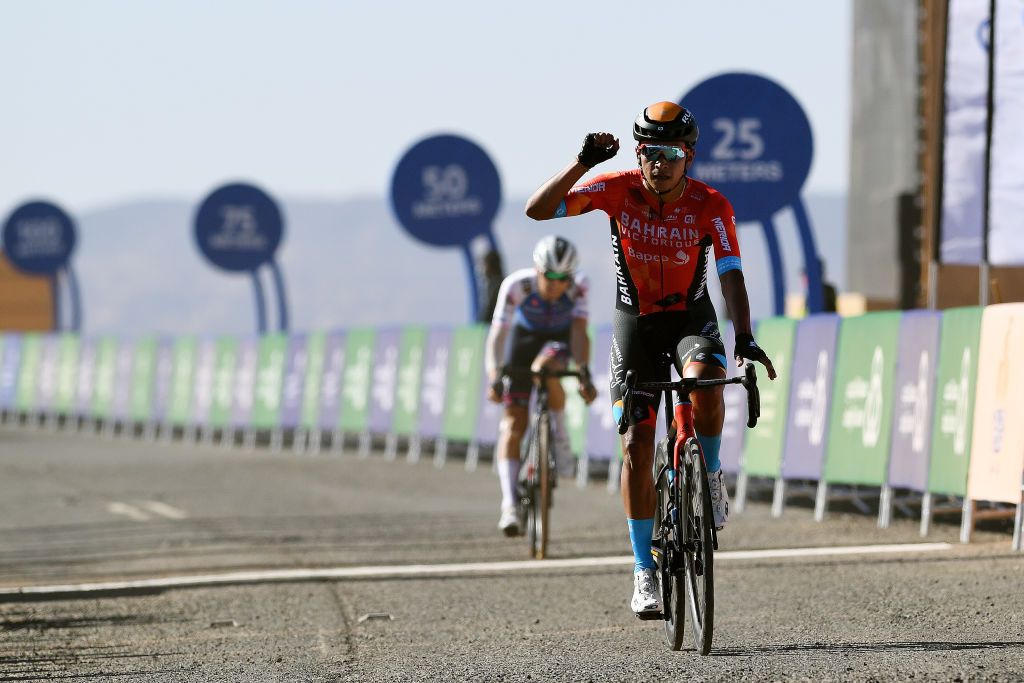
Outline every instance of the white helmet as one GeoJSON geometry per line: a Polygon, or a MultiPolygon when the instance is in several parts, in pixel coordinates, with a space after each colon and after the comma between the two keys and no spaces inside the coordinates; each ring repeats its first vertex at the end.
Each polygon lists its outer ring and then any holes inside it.
{"type": "Polygon", "coordinates": [[[554,235],[549,235],[541,239],[537,244],[533,253],[533,260],[538,270],[545,272],[553,272],[561,274],[572,274],[576,269],[578,262],[577,249],[567,239],[554,235]]]}

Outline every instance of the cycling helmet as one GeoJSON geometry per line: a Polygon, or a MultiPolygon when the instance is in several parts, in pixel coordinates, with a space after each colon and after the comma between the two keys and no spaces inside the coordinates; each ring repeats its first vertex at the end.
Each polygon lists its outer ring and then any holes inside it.
{"type": "Polygon", "coordinates": [[[546,272],[570,274],[575,271],[578,263],[578,256],[576,248],[566,239],[552,234],[541,239],[537,244],[533,253],[533,259],[537,269],[546,272]]]}
{"type": "Polygon", "coordinates": [[[664,101],[647,106],[637,117],[633,127],[633,137],[639,142],[652,142],[681,140],[689,147],[694,147],[698,139],[699,129],[695,118],[688,110],[675,103],[664,101]]]}

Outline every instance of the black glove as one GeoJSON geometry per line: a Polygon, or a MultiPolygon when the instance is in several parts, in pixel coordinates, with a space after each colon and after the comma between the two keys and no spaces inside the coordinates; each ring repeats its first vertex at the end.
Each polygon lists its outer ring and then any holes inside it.
{"type": "Polygon", "coordinates": [[[610,159],[616,155],[617,151],[617,145],[613,143],[603,146],[599,146],[596,142],[597,133],[591,133],[586,135],[582,148],[577,157],[578,162],[589,169],[604,161],[610,159]]]}
{"type": "Polygon", "coordinates": [[[767,358],[766,353],[759,347],[751,334],[747,333],[738,333],[735,337],[735,352],[734,354],[737,359],[742,358],[748,360],[762,362],[767,358]]]}
{"type": "Polygon", "coordinates": [[[586,387],[593,387],[592,379],[590,370],[588,366],[584,365],[579,367],[578,371],[580,374],[579,380],[582,385],[586,387]]]}

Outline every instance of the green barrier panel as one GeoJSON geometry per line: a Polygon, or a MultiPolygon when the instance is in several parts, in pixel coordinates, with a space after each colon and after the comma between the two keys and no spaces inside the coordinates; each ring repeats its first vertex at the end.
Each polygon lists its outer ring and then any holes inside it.
{"type": "Polygon", "coordinates": [[[410,436],[416,432],[425,347],[427,334],[425,326],[414,326],[403,329],[399,352],[395,404],[393,414],[392,432],[397,435],[410,436]]]}
{"type": "Polygon", "coordinates": [[[823,476],[826,482],[880,486],[886,481],[891,431],[894,380],[901,314],[897,312],[882,312],[844,319],[840,325],[826,456],[823,476]]]}
{"type": "Polygon", "coordinates": [[[175,340],[173,353],[174,363],[167,419],[170,424],[177,425],[184,425],[190,422],[190,412],[193,384],[193,375],[195,367],[198,343],[197,337],[186,337],[175,340]]]}
{"type": "Polygon", "coordinates": [[[18,381],[15,405],[16,409],[22,412],[28,412],[34,409],[38,377],[41,363],[42,345],[42,336],[37,333],[26,333],[23,338],[22,355],[18,381]]]}
{"type": "Polygon", "coordinates": [[[60,336],[56,391],[53,408],[56,413],[67,415],[73,411],[74,404],[80,342],[78,335],[73,333],[65,333],[60,336]]]}
{"type": "Polygon", "coordinates": [[[278,426],[280,418],[284,366],[288,339],[285,333],[267,334],[260,339],[254,393],[254,400],[251,421],[252,426],[257,429],[272,429],[278,426]]]}
{"type": "Polygon", "coordinates": [[[152,419],[154,390],[156,370],[157,340],[151,336],[139,341],[136,345],[132,372],[130,400],[128,414],[132,421],[138,423],[147,423],[152,419]]]}
{"type": "MultiPolygon", "coordinates": [[[[762,366],[758,365],[758,386],[760,394],[760,418],[755,428],[747,431],[742,460],[742,470],[749,475],[775,478],[780,477],[788,415],[791,373],[789,372],[795,339],[796,321],[788,318],[772,318],[761,321],[757,326],[756,335],[758,343],[772,361],[778,376],[774,381],[769,380],[762,366]]],[[[741,390],[745,400],[746,392],[741,390]]]]}
{"type": "Polygon", "coordinates": [[[964,496],[966,492],[972,433],[982,314],[984,309],[980,307],[965,307],[943,311],[936,385],[935,408],[927,491],[949,495],[964,496]]]}
{"type": "Polygon", "coordinates": [[[308,430],[317,430],[319,410],[320,386],[325,363],[326,332],[313,332],[308,335],[307,350],[307,366],[303,389],[302,405],[299,426],[308,430]]]}
{"type": "Polygon", "coordinates": [[[342,432],[361,433],[367,430],[369,411],[369,396],[371,385],[373,355],[376,336],[376,331],[368,328],[349,330],[346,340],[346,363],[342,379],[339,426],[342,432]]]}
{"type": "Polygon", "coordinates": [[[114,384],[116,377],[117,340],[109,335],[98,340],[96,350],[94,385],[91,417],[102,420],[109,419],[112,408],[114,393],[114,384]]]}
{"type": "Polygon", "coordinates": [[[238,351],[238,339],[233,337],[221,337],[216,340],[213,388],[208,423],[211,428],[223,428],[229,425],[234,395],[233,391],[238,351]]]}
{"type": "Polygon", "coordinates": [[[470,441],[474,437],[481,393],[481,384],[483,372],[483,348],[487,329],[484,325],[461,326],[454,330],[450,349],[444,421],[441,434],[448,439],[459,441],[470,441]]]}

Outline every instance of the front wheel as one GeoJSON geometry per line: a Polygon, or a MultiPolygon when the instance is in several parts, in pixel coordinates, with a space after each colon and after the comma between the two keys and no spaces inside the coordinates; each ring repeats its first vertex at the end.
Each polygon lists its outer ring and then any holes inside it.
{"type": "Polygon", "coordinates": [[[665,438],[657,444],[655,456],[656,512],[657,537],[655,544],[666,636],[672,650],[680,650],[684,639],[684,628],[686,608],[685,587],[681,558],[679,525],[680,497],[679,481],[674,472],[672,453],[674,439],[665,438]]]}
{"type": "Polygon", "coordinates": [[[530,441],[525,465],[527,470],[525,479],[528,493],[526,497],[526,526],[529,556],[536,559],[543,559],[546,554],[549,532],[550,480],[551,476],[550,465],[550,439],[549,418],[547,414],[541,414],[534,426],[530,441]]]}
{"type": "Polygon", "coordinates": [[[701,655],[707,655],[711,649],[713,633],[714,599],[713,564],[714,540],[714,522],[708,478],[702,452],[697,440],[691,437],[684,442],[685,474],[683,505],[685,513],[684,532],[684,564],[688,603],[694,643],[701,655]]]}

